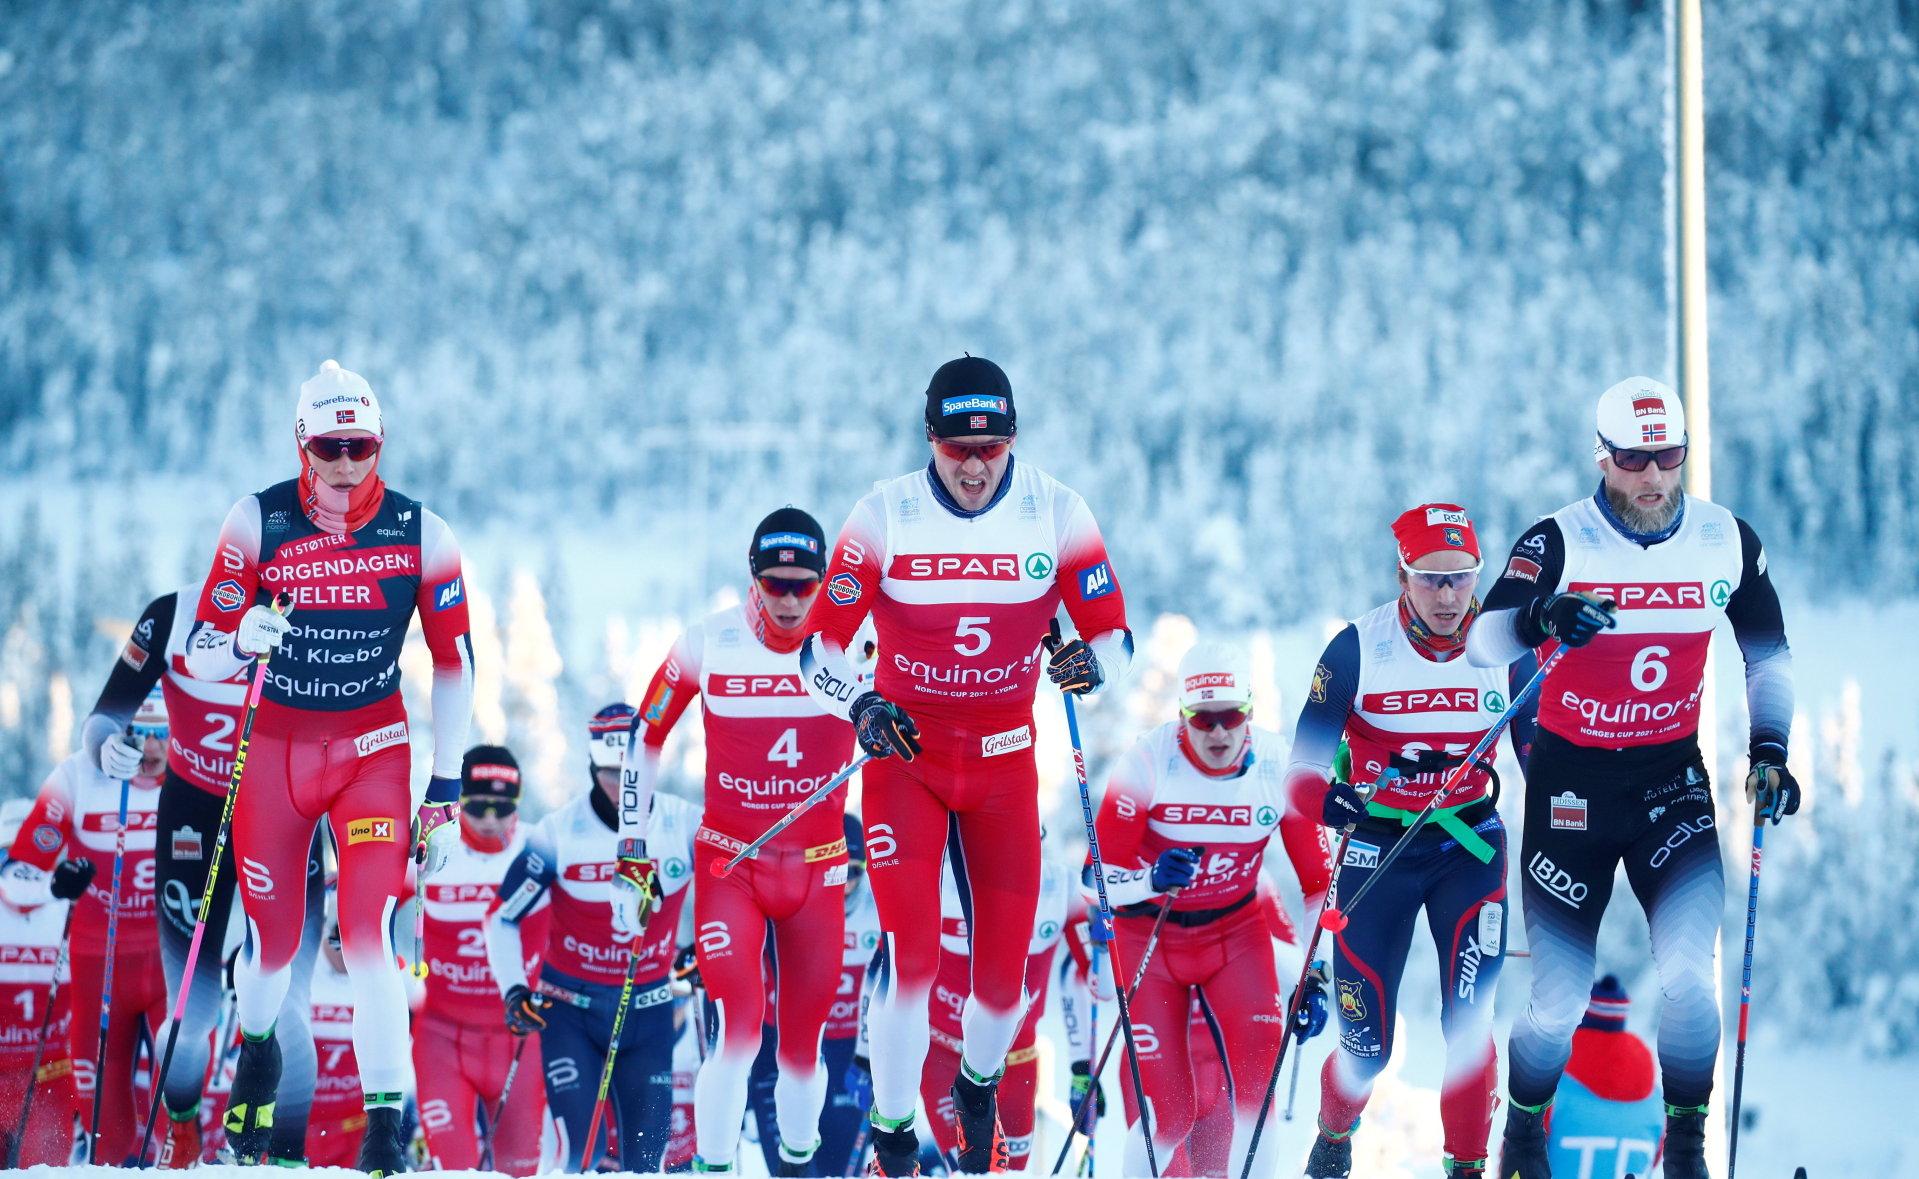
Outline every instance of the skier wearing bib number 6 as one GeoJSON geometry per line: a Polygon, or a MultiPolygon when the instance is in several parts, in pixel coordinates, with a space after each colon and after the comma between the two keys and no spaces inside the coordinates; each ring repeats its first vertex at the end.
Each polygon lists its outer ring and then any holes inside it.
{"type": "Polygon", "coordinates": [[[974,901],[971,990],[963,1008],[961,1066],[953,1088],[961,1172],[977,1173],[1005,1166],[996,1086],[1027,1006],[1022,983],[1040,883],[1041,858],[1032,708],[1041,669],[1066,692],[1089,695],[1125,676],[1133,656],[1122,596],[1095,520],[1080,496],[1036,468],[1014,462],[1015,409],[1008,376],[992,361],[969,356],[942,364],[926,389],[924,423],[932,454],[925,469],[880,483],[854,507],[838,538],[800,657],[807,688],[824,708],[853,721],[861,747],[874,758],[863,771],[870,880],[880,914],[885,962],[869,1014],[873,1084],[874,1168],[883,1175],[913,1174],[918,1144],[912,1118],[929,1043],[928,998],[939,960],[941,862],[950,826],[957,829],[955,869],[974,901]],[[860,684],[847,653],[857,627],[872,614],[881,654],[871,689],[860,684]],[[1040,641],[1063,604],[1080,635],[1043,658],[1040,641]]]}
{"type": "MultiPolygon", "coordinates": [[[[1393,522],[1400,594],[1339,631],[1320,656],[1297,723],[1286,788],[1294,804],[1336,829],[1354,827],[1338,876],[1340,895],[1351,896],[1384,870],[1346,926],[1334,932],[1333,963],[1341,1040],[1322,1068],[1319,1131],[1305,1170],[1312,1179],[1341,1179],[1351,1173],[1351,1142],[1375,1082],[1393,1052],[1399,983],[1420,909],[1424,909],[1438,958],[1446,1065],[1439,1098],[1448,1175],[1484,1176],[1496,1084],[1496,1057],[1490,1025],[1506,935],[1506,840],[1489,765],[1454,774],[1532,675],[1529,654],[1509,669],[1476,667],[1461,657],[1479,605],[1474,593],[1482,561],[1477,535],[1463,507],[1431,502],[1407,510],[1393,522]],[[1350,782],[1375,783],[1391,769],[1399,775],[1367,803],[1350,782]],[[1450,779],[1448,792],[1415,834],[1406,831],[1450,779]],[[1342,740],[1351,756],[1347,773],[1334,772],[1342,740]],[[1412,840],[1387,866],[1386,858],[1404,837],[1412,840]]],[[[1530,709],[1515,718],[1508,735],[1522,760],[1533,729],[1530,709]]]]}
{"type": "Polygon", "coordinates": [[[459,839],[453,820],[470,711],[473,667],[459,546],[441,517],[385,485],[377,470],[384,439],[382,410],[366,380],[329,360],[300,387],[293,430],[300,475],[238,500],[226,518],[199,601],[185,656],[186,671],[196,679],[225,684],[242,671],[263,676],[244,768],[233,799],[231,865],[239,881],[247,934],[234,974],[242,1044],[224,1124],[236,1159],[255,1162],[270,1147],[281,1061],[275,1026],[302,938],[312,832],[328,821],[338,853],[338,910],[344,957],[355,995],[353,1037],[368,1119],[357,1163],[372,1175],[406,1171],[400,1107],[411,1067],[407,992],[389,930],[412,853],[431,877],[459,839]],[[409,785],[411,729],[400,691],[399,651],[416,613],[432,660],[432,762],[425,800],[415,810],[409,785]],[[284,592],[293,604],[284,614],[272,604],[284,592]]]}
{"type": "Polygon", "coordinates": [[[840,983],[840,962],[821,948],[841,945],[849,855],[843,825],[845,793],[837,791],[724,877],[712,872],[840,770],[853,754],[852,729],[842,717],[823,711],[802,686],[798,655],[804,621],[825,572],[825,534],[812,516],[790,505],[767,516],[755,529],[746,554],[752,581],[744,603],[716,613],[682,634],[652,678],[624,754],[620,815],[622,871],[614,895],[614,923],[624,933],[637,929],[649,815],[662,749],[674,725],[696,696],[701,697],[707,748],[703,822],[695,837],[697,887],[693,900],[699,970],[718,1023],[716,1050],[701,1064],[695,1083],[696,1171],[734,1171],[752,1066],[759,1051],[768,989],[761,969],[770,924],[778,982],[776,1013],[778,1078],[775,1084],[781,1174],[804,1175],[817,1147],[828,1079],[821,1062],[821,1035],[840,983]]]}
{"type": "Polygon", "coordinates": [[[1546,517],[1520,537],[1468,640],[1467,657],[1480,666],[1499,666],[1549,642],[1578,648],[1552,670],[1540,694],[1537,735],[1529,760],[1522,855],[1525,922],[1533,958],[1530,1003],[1512,1031],[1501,1179],[1550,1177],[1545,1122],[1593,981],[1596,938],[1620,862],[1648,920],[1661,993],[1658,1046],[1666,1114],[1664,1175],[1669,1179],[1706,1177],[1704,1135],[1720,1032],[1714,940],[1723,913],[1724,885],[1712,792],[1698,743],[1699,703],[1713,626],[1724,616],[1744,656],[1750,735],[1747,792],[1774,821],[1797,810],[1800,790],[1785,765],[1794,691],[1782,612],[1754,529],[1717,504],[1686,496],[1679,486],[1689,443],[1683,407],[1675,392],[1651,378],[1632,377],[1609,388],[1598,401],[1596,458],[1603,478],[1597,492],[1546,517]]]}

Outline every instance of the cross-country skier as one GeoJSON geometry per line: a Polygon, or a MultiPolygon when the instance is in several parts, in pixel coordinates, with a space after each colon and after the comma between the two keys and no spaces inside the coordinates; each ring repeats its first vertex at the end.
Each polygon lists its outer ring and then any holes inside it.
{"type": "Polygon", "coordinates": [[[560,1165],[567,1171],[591,1170],[617,1126],[619,1169],[647,1173],[659,1169],[670,1135],[672,1098],[673,998],[670,981],[680,915],[692,874],[693,838],[700,812],[685,801],[660,791],[652,795],[647,829],[650,860],[640,866],[658,890],[639,938],[614,932],[611,906],[616,893],[618,814],[622,756],[636,713],[630,705],[617,702],[598,711],[588,723],[590,789],[534,824],[500,885],[500,903],[484,927],[488,958],[505,1006],[506,1025],[518,1035],[540,1032],[547,1102],[559,1136],[560,1165]],[[623,1021],[605,1121],[597,1132],[596,1159],[582,1162],[629,958],[637,955],[632,992],[623,1021]],[[521,929],[529,917],[550,905],[551,919],[539,980],[531,983],[524,969],[530,951],[521,929]]]}
{"type": "Polygon", "coordinates": [[[1553,1104],[1549,1125],[1549,1154],[1556,1174],[1574,1179],[1584,1176],[1649,1175],[1659,1151],[1665,1113],[1657,1089],[1657,1070],[1650,1047],[1626,1028],[1631,1000],[1616,976],[1607,975],[1594,985],[1587,1010],[1573,1036],[1572,1053],[1553,1104]]]}
{"type": "MultiPolygon", "coordinates": [[[[138,618],[82,730],[82,747],[110,778],[124,772],[141,751],[123,733],[138,707],[158,684],[169,720],[166,764],[158,795],[155,846],[158,942],[170,1007],[176,1006],[235,757],[251,666],[241,667],[228,681],[208,684],[186,673],[187,640],[202,587],[198,584],[154,598],[138,618]]],[[[183,1169],[202,1158],[203,1093],[208,1082],[211,1038],[224,990],[219,943],[229,921],[237,871],[230,854],[219,872],[207,917],[207,942],[199,954],[172,1061],[162,1087],[165,1114],[158,1166],[183,1169]]],[[[308,982],[321,926],[322,859],[317,831],[308,859],[306,926],[275,1031],[284,1057],[270,1153],[278,1162],[291,1163],[303,1158],[307,1110],[314,1083],[315,1058],[308,1020],[308,982]]]]}
{"type": "Polygon", "coordinates": [[[466,595],[457,542],[439,515],[385,486],[377,468],[384,438],[381,408],[366,380],[329,360],[300,388],[293,430],[302,468],[298,476],[239,500],[226,518],[188,642],[187,672],[195,678],[224,684],[264,651],[273,650],[235,809],[232,838],[249,935],[236,969],[237,1008],[244,1037],[224,1125],[236,1159],[257,1159],[268,1149],[281,1062],[275,1026],[300,942],[311,832],[324,816],[339,856],[338,906],[343,948],[356,999],[353,1033],[369,1117],[358,1165],[371,1174],[396,1174],[406,1168],[400,1109],[410,1064],[406,984],[392,946],[388,917],[404,887],[409,848],[431,876],[449,853],[460,763],[470,717],[472,670],[466,595]],[[411,733],[400,691],[399,651],[416,612],[433,662],[431,777],[409,839],[411,733]],[[294,600],[288,615],[268,604],[284,592],[294,600]]]}
{"type": "MultiPolygon", "coordinates": [[[[819,1057],[822,1030],[840,977],[839,962],[816,949],[841,943],[848,848],[842,832],[843,791],[817,806],[724,878],[714,878],[707,869],[740,851],[851,760],[851,725],[813,700],[802,685],[798,653],[808,608],[817,595],[826,566],[824,533],[811,515],[789,505],[766,516],[754,530],[746,554],[751,583],[744,604],[718,611],[680,636],[651,680],[629,744],[621,810],[622,857],[627,866],[647,858],[647,811],[667,735],[696,695],[702,699],[706,743],[704,808],[695,853],[700,882],[693,908],[700,972],[717,1025],[717,1045],[699,1069],[695,1092],[696,1171],[734,1170],[752,1063],[759,1050],[767,986],[761,965],[769,928],[779,980],[777,1007],[781,1174],[803,1174],[821,1140],[817,1128],[828,1085],[819,1057]]],[[[614,903],[615,928],[629,934],[636,926],[644,875],[624,865],[614,903]]]]}
{"type": "MultiPolygon", "coordinates": [[[[860,1129],[871,1103],[843,1083],[858,1050],[861,984],[879,941],[878,916],[870,888],[866,886],[866,858],[863,828],[856,815],[847,814],[842,823],[848,846],[848,877],[844,898],[845,920],[839,975],[832,1004],[822,1030],[821,1055],[829,1082],[828,1100],[819,1117],[820,1144],[812,1169],[815,1174],[839,1175],[846,1173],[860,1129]]],[[[779,1072],[775,1058],[777,1035],[770,1011],[763,1030],[761,1050],[753,1065],[749,1096],[769,1174],[776,1174],[781,1164],[775,1094],[779,1072]]]]}
{"type": "MultiPolygon", "coordinates": [[[[85,890],[85,869],[54,878],[51,900],[24,908],[11,902],[0,888],[0,1166],[65,1166],[71,1159],[76,1099],[73,1060],[69,1040],[71,976],[64,972],[55,995],[55,972],[62,962],[61,942],[71,904],[85,890]]],[[[11,848],[17,829],[0,835],[11,848]]],[[[18,815],[8,826],[19,827],[18,815]]]]}
{"type": "Polygon", "coordinates": [[[333,894],[329,893],[321,953],[310,986],[310,1015],[318,1066],[304,1150],[308,1166],[354,1168],[368,1121],[363,1105],[362,1085],[353,1043],[355,997],[345,962],[333,894]]]}
{"type": "Polygon", "coordinates": [[[155,1037],[166,1018],[166,996],[157,956],[154,911],[154,835],[158,789],[166,758],[167,716],[159,691],[145,698],[128,729],[142,751],[122,780],[110,778],[81,750],[61,762],[45,780],[0,872],[0,896],[17,908],[32,909],[56,898],[77,902],[70,938],[71,1004],[70,1045],[83,1117],[90,1119],[96,1084],[100,1095],[100,1139],[92,1156],[116,1166],[129,1161],[139,1143],[133,1071],[142,1036],[155,1037]],[[119,887],[118,922],[109,945],[110,906],[123,782],[128,785],[124,859],[119,887]],[[103,998],[110,998],[104,1059],[98,1058],[103,998]],[[113,963],[112,996],[102,996],[109,956],[113,963]]]}
{"type": "Polygon", "coordinates": [[[1522,854],[1526,927],[1533,959],[1530,1006],[1514,1025],[1509,1052],[1509,1104],[1499,1176],[1538,1179],[1550,1175],[1543,1127],[1592,983],[1596,938],[1620,862],[1647,917],[1662,996],[1658,1044],[1667,1121],[1664,1173],[1669,1179],[1705,1177],[1705,1120],[1720,1037],[1714,941],[1723,912],[1724,884],[1711,786],[1698,744],[1699,702],[1713,627],[1724,616],[1744,656],[1750,731],[1747,795],[1764,803],[1774,822],[1797,811],[1800,791],[1785,762],[1794,695],[1783,618],[1759,539],[1751,526],[1717,504],[1684,495],[1680,484],[1689,442],[1682,403],[1673,391],[1650,378],[1632,377],[1611,387],[1598,399],[1596,457],[1603,479],[1593,495],[1560,509],[1521,534],[1468,639],[1469,660],[1499,667],[1550,641],[1574,647],[1542,686],[1538,733],[1529,760],[1522,854]]]}
{"type": "MultiPolygon", "coordinates": [[[[1453,503],[1424,503],[1393,521],[1399,595],[1339,631],[1316,665],[1298,721],[1287,779],[1289,796],[1335,829],[1355,825],[1339,875],[1340,893],[1351,897],[1369,879],[1463,758],[1500,717],[1533,670],[1530,657],[1508,669],[1477,667],[1461,657],[1479,605],[1474,593],[1483,559],[1468,513],[1453,503]],[[1368,804],[1348,780],[1373,783],[1391,768],[1401,775],[1368,804]],[[1333,772],[1342,741],[1350,752],[1350,776],[1333,772]]],[[[1378,1075],[1392,1054],[1399,985],[1418,913],[1423,909],[1437,950],[1446,1063],[1439,1099],[1448,1175],[1484,1176],[1496,1080],[1496,1056],[1489,1026],[1506,933],[1505,836],[1489,771],[1473,767],[1460,779],[1334,938],[1333,958],[1341,1041],[1322,1069],[1319,1132],[1305,1170],[1315,1179],[1335,1179],[1351,1173],[1351,1141],[1378,1075]]],[[[1508,730],[1516,753],[1523,750],[1533,727],[1529,711],[1508,730]]]]}
{"type": "Polygon", "coordinates": [[[836,714],[853,720],[861,746],[876,758],[863,772],[870,875],[883,927],[888,962],[872,1011],[875,1167],[883,1174],[912,1174],[919,1147],[912,1118],[929,1039],[927,999],[939,959],[938,877],[950,825],[955,819],[975,909],[972,986],[963,1017],[963,1063],[953,1089],[963,1172],[986,1172],[1001,1145],[995,1116],[996,1086],[1022,1017],[1026,948],[1039,891],[1040,853],[1032,706],[1040,671],[1065,691],[1088,695],[1126,676],[1133,657],[1122,592],[1092,514],[1080,496],[1037,468],[1014,464],[1015,405],[1007,375],[989,360],[967,356],[939,367],[925,392],[925,428],[932,455],[925,469],[882,482],[855,506],[839,536],[801,657],[809,691],[836,714]],[[872,614],[881,654],[875,684],[862,686],[847,654],[857,629],[872,614]],[[1063,603],[1079,634],[1043,660],[1039,644],[1063,603]]]}
{"type": "MultiPolygon", "coordinates": [[[[483,1152],[476,1131],[476,1108],[484,1116],[492,1152],[490,1169],[512,1175],[532,1174],[538,1167],[544,1104],[539,1074],[540,1046],[537,1036],[520,1040],[501,1023],[499,990],[488,963],[485,924],[507,870],[526,845],[517,816],[522,787],[520,767],[510,750],[494,744],[469,748],[462,761],[458,843],[444,867],[424,883],[426,995],[414,1029],[413,1053],[420,1118],[430,1158],[439,1170],[471,1170],[480,1167],[483,1152]],[[517,1055],[523,1063],[501,1105],[508,1070],[517,1055]]],[[[524,975],[533,974],[546,943],[550,906],[520,921],[524,975]]]]}
{"type": "MultiPolygon", "coordinates": [[[[1184,655],[1177,670],[1180,717],[1145,733],[1109,776],[1097,821],[1109,898],[1117,912],[1118,962],[1136,973],[1161,907],[1169,908],[1131,1009],[1157,1158],[1169,1158],[1192,1129],[1196,1112],[1189,1030],[1189,1007],[1197,994],[1223,1029],[1234,1098],[1231,1173],[1239,1174],[1285,1029],[1286,996],[1271,952],[1246,953],[1246,947],[1271,945],[1267,915],[1255,902],[1268,841],[1279,834],[1310,912],[1316,912],[1328,886],[1327,853],[1316,816],[1290,806],[1283,787],[1284,739],[1250,724],[1254,701],[1249,668],[1241,652],[1223,643],[1203,642],[1184,655]]],[[[1148,1173],[1146,1145],[1131,1087],[1124,1090],[1129,1124],[1126,1174],[1148,1173]]],[[[1303,1040],[1324,1027],[1324,1002],[1302,1004],[1295,1033],[1303,1040]]]]}

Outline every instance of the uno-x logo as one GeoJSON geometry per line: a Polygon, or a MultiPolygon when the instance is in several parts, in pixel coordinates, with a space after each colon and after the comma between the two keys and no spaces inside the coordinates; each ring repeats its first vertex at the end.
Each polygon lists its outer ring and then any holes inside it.
{"type": "Polygon", "coordinates": [[[274,882],[269,869],[254,859],[242,857],[240,861],[241,870],[248,893],[264,899],[273,896],[274,882]]]}
{"type": "Polygon", "coordinates": [[[698,926],[696,937],[702,955],[715,956],[727,950],[731,943],[731,935],[724,922],[715,920],[703,923],[698,926]]]}
{"type": "Polygon", "coordinates": [[[891,825],[882,823],[871,826],[867,832],[867,853],[870,866],[875,869],[889,865],[897,855],[898,847],[891,825]]]}

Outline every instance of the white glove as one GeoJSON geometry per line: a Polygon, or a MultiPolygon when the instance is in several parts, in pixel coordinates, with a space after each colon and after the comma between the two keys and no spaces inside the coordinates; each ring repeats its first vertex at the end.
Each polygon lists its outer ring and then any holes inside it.
{"type": "Polygon", "coordinates": [[[459,835],[455,816],[456,806],[452,803],[436,803],[428,801],[421,804],[417,809],[413,825],[414,855],[422,877],[431,877],[444,868],[451,856],[459,835]]]}
{"type": "Polygon", "coordinates": [[[249,609],[240,621],[235,638],[236,650],[243,656],[254,656],[270,650],[276,650],[291,629],[291,623],[285,616],[264,605],[255,605],[249,609]]]}
{"type": "Polygon", "coordinates": [[[115,734],[101,743],[99,754],[99,763],[101,770],[109,779],[122,780],[133,777],[140,767],[143,759],[143,748],[130,737],[115,734]]]}

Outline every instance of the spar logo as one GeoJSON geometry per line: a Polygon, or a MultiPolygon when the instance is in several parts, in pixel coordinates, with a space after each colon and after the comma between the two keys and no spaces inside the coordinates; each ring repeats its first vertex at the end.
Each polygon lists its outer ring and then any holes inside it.
{"type": "Polygon", "coordinates": [[[1698,581],[1687,582],[1610,583],[1574,582],[1567,587],[1569,592],[1590,594],[1614,601],[1620,610],[1649,609],[1704,609],[1707,605],[1706,589],[1698,581]]]}
{"type": "Polygon", "coordinates": [[[1238,825],[1251,824],[1254,810],[1249,806],[1224,806],[1199,803],[1187,804],[1170,803],[1155,805],[1149,812],[1149,817],[1171,823],[1196,823],[1238,825]]]}
{"type": "Polygon", "coordinates": [[[1480,707],[1480,691],[1476,688],[1436,688],[1377,693],[1367,693],[1362,696],[1361,707],[1363,711],[1381,714],[1405,714],[1439,712],[1477,712],[1480,707]]]}
{"type": "Polygon", "coordinates": [[[1019,581],[1021,576],[1017,554],[949,554],[929,553],[925,554],[894,556],[886,575],[891,579],[905,581],[959,580],[966,581],[1019,581]]]}
{"type": "Polygon", "coordinates": [[[744,698],[761,697],[800,697],[805,695],[804,685],[797,675],[725,675],[714,673],[707,677],[706,694],[712,697],[744,698]]]}

